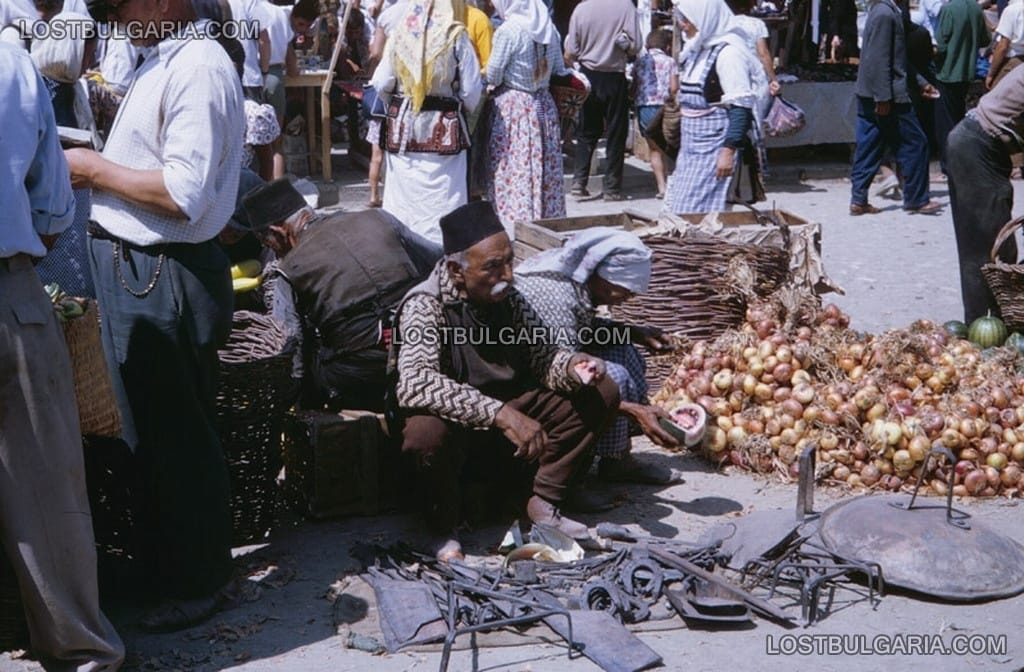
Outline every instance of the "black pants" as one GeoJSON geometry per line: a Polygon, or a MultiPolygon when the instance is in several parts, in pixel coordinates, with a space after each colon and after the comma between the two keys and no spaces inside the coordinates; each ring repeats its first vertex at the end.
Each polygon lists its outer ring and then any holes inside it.
{"type": "Polygon", "coordinates": [[[948,83],[939,81],[937,85],[940,93],[940,97],[935,106],[935,135],[943,174],[948,175],[946,148],[949,134],[958,123],[964,118],[966,111],[966,98],[970,82],[960,82],[948,83]]]}
{"type": "Polygon", "coordinates": [[[625,73],[591,71],[583,67],[582,71],[591,83],[591,91],[582,107],[576,134],[577,145],[576,150],[573,181],[573,187],[587,187],[591,161],[599,139],[607,130],[607,166],[604,178],[603,191],[607,194],[621,193],[626,139],[629,128],[629,102],[625,73]]]}
{"type": "Polygon", "coordinates": [[[217,348],[224,343],[231,329],[232,297],[228,258],[213,241],[136,249],[92,236],[89,240],[90,259],[102,316],[103,345],[122,417],[124,440],[134,449],[142,486],[140,520],[142,556],[155,589],[167,597],[188,598],[208,596],[229,580],[232,568],[230,548],[232,526],[229,503],[229,475],[215,423],[217,348]],[[152,290],[143,297],[132,295],[125,286],[141,294],[155,276],[152,290]],[[116,247],[122,250],[115,264],[116,247]]]}
{"type": "MultiPolygon", "coordinates": [[[[967,116],[950,133],[947,146],[951,207],[957,243],[965,321],[969,323],[991,310],[993,315],[999,315],[999,308],[980,270],[982,266],[990,261],[991,248],[1000,229],[1010,220],[1013,202],[1013,190],[1009,179],[1011,170],[1010,149],[1004,142],[985,133],[977,121],[967,116]]],[[[1016,261],[1016,245],[1012,238],[1002,248],[1000,255],[1003,260],[1012,263],[1016,261]]]]}

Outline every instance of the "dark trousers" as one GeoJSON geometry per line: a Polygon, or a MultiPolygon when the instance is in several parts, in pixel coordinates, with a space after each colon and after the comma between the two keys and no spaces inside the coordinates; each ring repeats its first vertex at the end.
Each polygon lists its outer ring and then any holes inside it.
{"type": "Polygon", "coordinates": [[[916,208],[926,204],[930,200],[929,185],[928,146],[926,138],[911,103],[893,104],[889,115],[881,118],[874,113],[875,103],[871,99],[858,97],[858,115],[856,131],[856,147],[851,174],[851,204],[864,205],[868,203],[868,192],[881,164],[886,147],[895,154],[904,179],[904,208],[916,208]]]}
{"type": "Polygon", "coordinates": [[[591,83],[591,91],[582,107],[576,133],[577,142],[573,180],[573,187],[587,187],[591,161],[597,144],[603,133],[607,130],[607,166],[604,177],[603,189],[605,193],[616,194],[621,193],[626,140],[629,127],[629,102],[625,73],[593,71],[583,68],[583,72],[591,83]]]}
{"type": "MultiPolygon", "coordinates": [[[[17,579],[29,629],[32,649],[47,670],[116,670],[124,658],[124,646],[100,608],[97,581],[97,559],[83,462],[82,443],[71,368],[63,332],[29,256],[21,255],[0,259],[0,556],[6,556],[17,579]]],[[[3,617],[6,628],[12,615],[6,600],[3,617]]]]}
{"type": "Polygon", "coordinates": [[[171,598],[192,598],[210,595],[231,578],[231,525],[228,471],[215,423],[217,348],[224,343],[231,327],[232,295],[228,259],[213,241],[194,245],[180,244],[140,249],[122,245],[119,261],[115,263],[115,242],[90,236],[90,257],[101,312],[104,348],[124,426],[123,437],[135,452],[142,488],[139,526],[142,554],[155,589],[171,598]],[[163,262],[151,292],[141,298],[133,295],[124,286],[140,294],[157,274],[163,250],[163,262]]]}
{"type": "MultiPolygon", "coordinates": [[[[1011,167],[1010,149],[1004,142],[985,133],[977,121],[967,116],[950,133],[947,146],[951,208],[957,243],[964,310],[964,320],[968,323],[991,310],[993,315],[999,315],[999,308],[980,270],[982,266],[990,261],[991,249],[999,231],[1012,217],[1013,190],[1010,180],[1011,167]]],[[[1006,262],[1015,263],[1017,252],[1015,243],[1012,237],[1001,247],[1000,256],[1006,262]]]]}
{"type": "MultiPolygon", "coordinates": [[[[544,389],[531,390],[507,402],[509,406],[538,421],[547,435],[548,443],[540,457],[533,480],[533,493],[553,503],[561,502],[569,486],[589,465],[594,441],[615,415],[619,402],[618,386],[607,376],[598,386],[584,389],[571,396],[544,389]]],[[[468,460],[481,451],[496,452],[490,456],[493,468],[516,467],[511,459],[515,449],[498,430],[470,430],[432,415],[412,415],[404,420],[402,452],[413,461],[426,506],[428,521],[437,532],[450,532],[462,522],[462,473],[468,460]]]]}
{"type": "Polygon", "coordinates": [[[948,170],[946,152],[948,136],[955,126],[964,118],[966,111],[966,98],[970,82],[957,82],[949,83],[938,81],[937,86],[940,93],[940,97],[935,106],[935,129],[936,141],[938,146],[942,172],[948,176],[948,170]]]}

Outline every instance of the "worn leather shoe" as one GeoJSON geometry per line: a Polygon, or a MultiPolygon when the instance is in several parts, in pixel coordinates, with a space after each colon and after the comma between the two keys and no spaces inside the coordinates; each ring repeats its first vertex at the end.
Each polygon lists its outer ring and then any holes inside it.
{"type": "Polygon", "coordinates": [[[571,490],[562,504],[563,509],[572,513],[595,513],[604,512],[616,508],[618,504],[615,497],[609,494],[582,487],[578,487],[571,490]]]}
{"type": "Polygon", "coordinates": [[[923,205],[915,208],[905,208],[906,212],[913,214],[926,214],[930,215],[939,213],[942,209],[943,205],[934,201],[930,201],[923,205]]]}
{"type": "Polygon", "coordinates": [[[574,539],[590,539],[589,529],[584,524],[563,516],[555,505],[534,494],[527,503],[527,514],[533,523],[547,526],[553,528],[574,539]]]}
{"type": "Polygon", "coordinates": [[[666,485],[677,484],[685,482],[680,471],[655,464],[642,462],[631,455],[618,459],[613,459],[602,457],[598,466],[598,477],[605,481],[612,482],[623,482],[653,485],[666,485]]]}
{"type": "Polygon", "coordinates": [[[864,204],[851,204],[849,207],[849,213],[853,216],[858,216],[866,214],[877,214],[881,212],[880,209],[868,203],[864,204]]]}

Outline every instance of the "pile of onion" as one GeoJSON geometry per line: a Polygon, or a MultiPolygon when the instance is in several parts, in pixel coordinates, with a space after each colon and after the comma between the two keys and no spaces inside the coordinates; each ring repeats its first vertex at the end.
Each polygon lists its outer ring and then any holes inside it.
{"type": "Polygon", "coordinates": [[[708,428],[702,451],[717,463],[791,479],[798,474],[797,458],[806,446],[816,445],[818,478],[856,488],[900,490],[914,485],[933,446],[949,447],[958,461],[932,460],[926,474],[926,490],[944,496],[951,471],[954,494],[965,496],[1018,495],[1024,484],[1024,377],[1017,373],[1021,356],[1014,348],[994,348],[984,352],[925,320],[876,336],[849,331],[849,318],[832,304],[798,321],[784,319],[777,307],[762,304],[749,307],[745,324],[711,342],[699,341],[686,350],[653,401],[670,411],[683,403],[697,402],[709,413],[708,428]]]}

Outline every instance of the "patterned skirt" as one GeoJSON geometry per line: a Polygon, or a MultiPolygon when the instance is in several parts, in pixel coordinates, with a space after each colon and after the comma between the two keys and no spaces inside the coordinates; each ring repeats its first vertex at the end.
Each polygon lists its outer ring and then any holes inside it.
{"type": "MultiPolygon", "coordinates": [[[[634,345],[615,345],[598,348],[586,348],[589,353],[605,360],[608,376],[618,384],[622,401],[648,404],[648,388],[646,380],[646,363],[643,356],[634,345]]],[[[631,450],[630,425],[632,421],[624,416],[617,415],[595,443],[594,453],[597,457],[622,458],[631,450]]]]}
{"type": "Polygon", "coordinates": [[[514,238],[515,222],[566,216],[558,110],[547,88],[531,93],[510,89],[502,89],[494,99],[488,120],[490,131],[487,149],[487,193],[508,233],[514,238]]]}
{"type": "Polygon", "coordinates": [[[723,147],[728,123],[725,109],[717,109],[706,116],[693,118],[683,117],[681,121],[681,142],[675,170],[668,180],[665,201],[665,209],[674,214],[704,213],[725,210],[730,180],[717,178],[715,174],[719,150],[723,147]]]}

